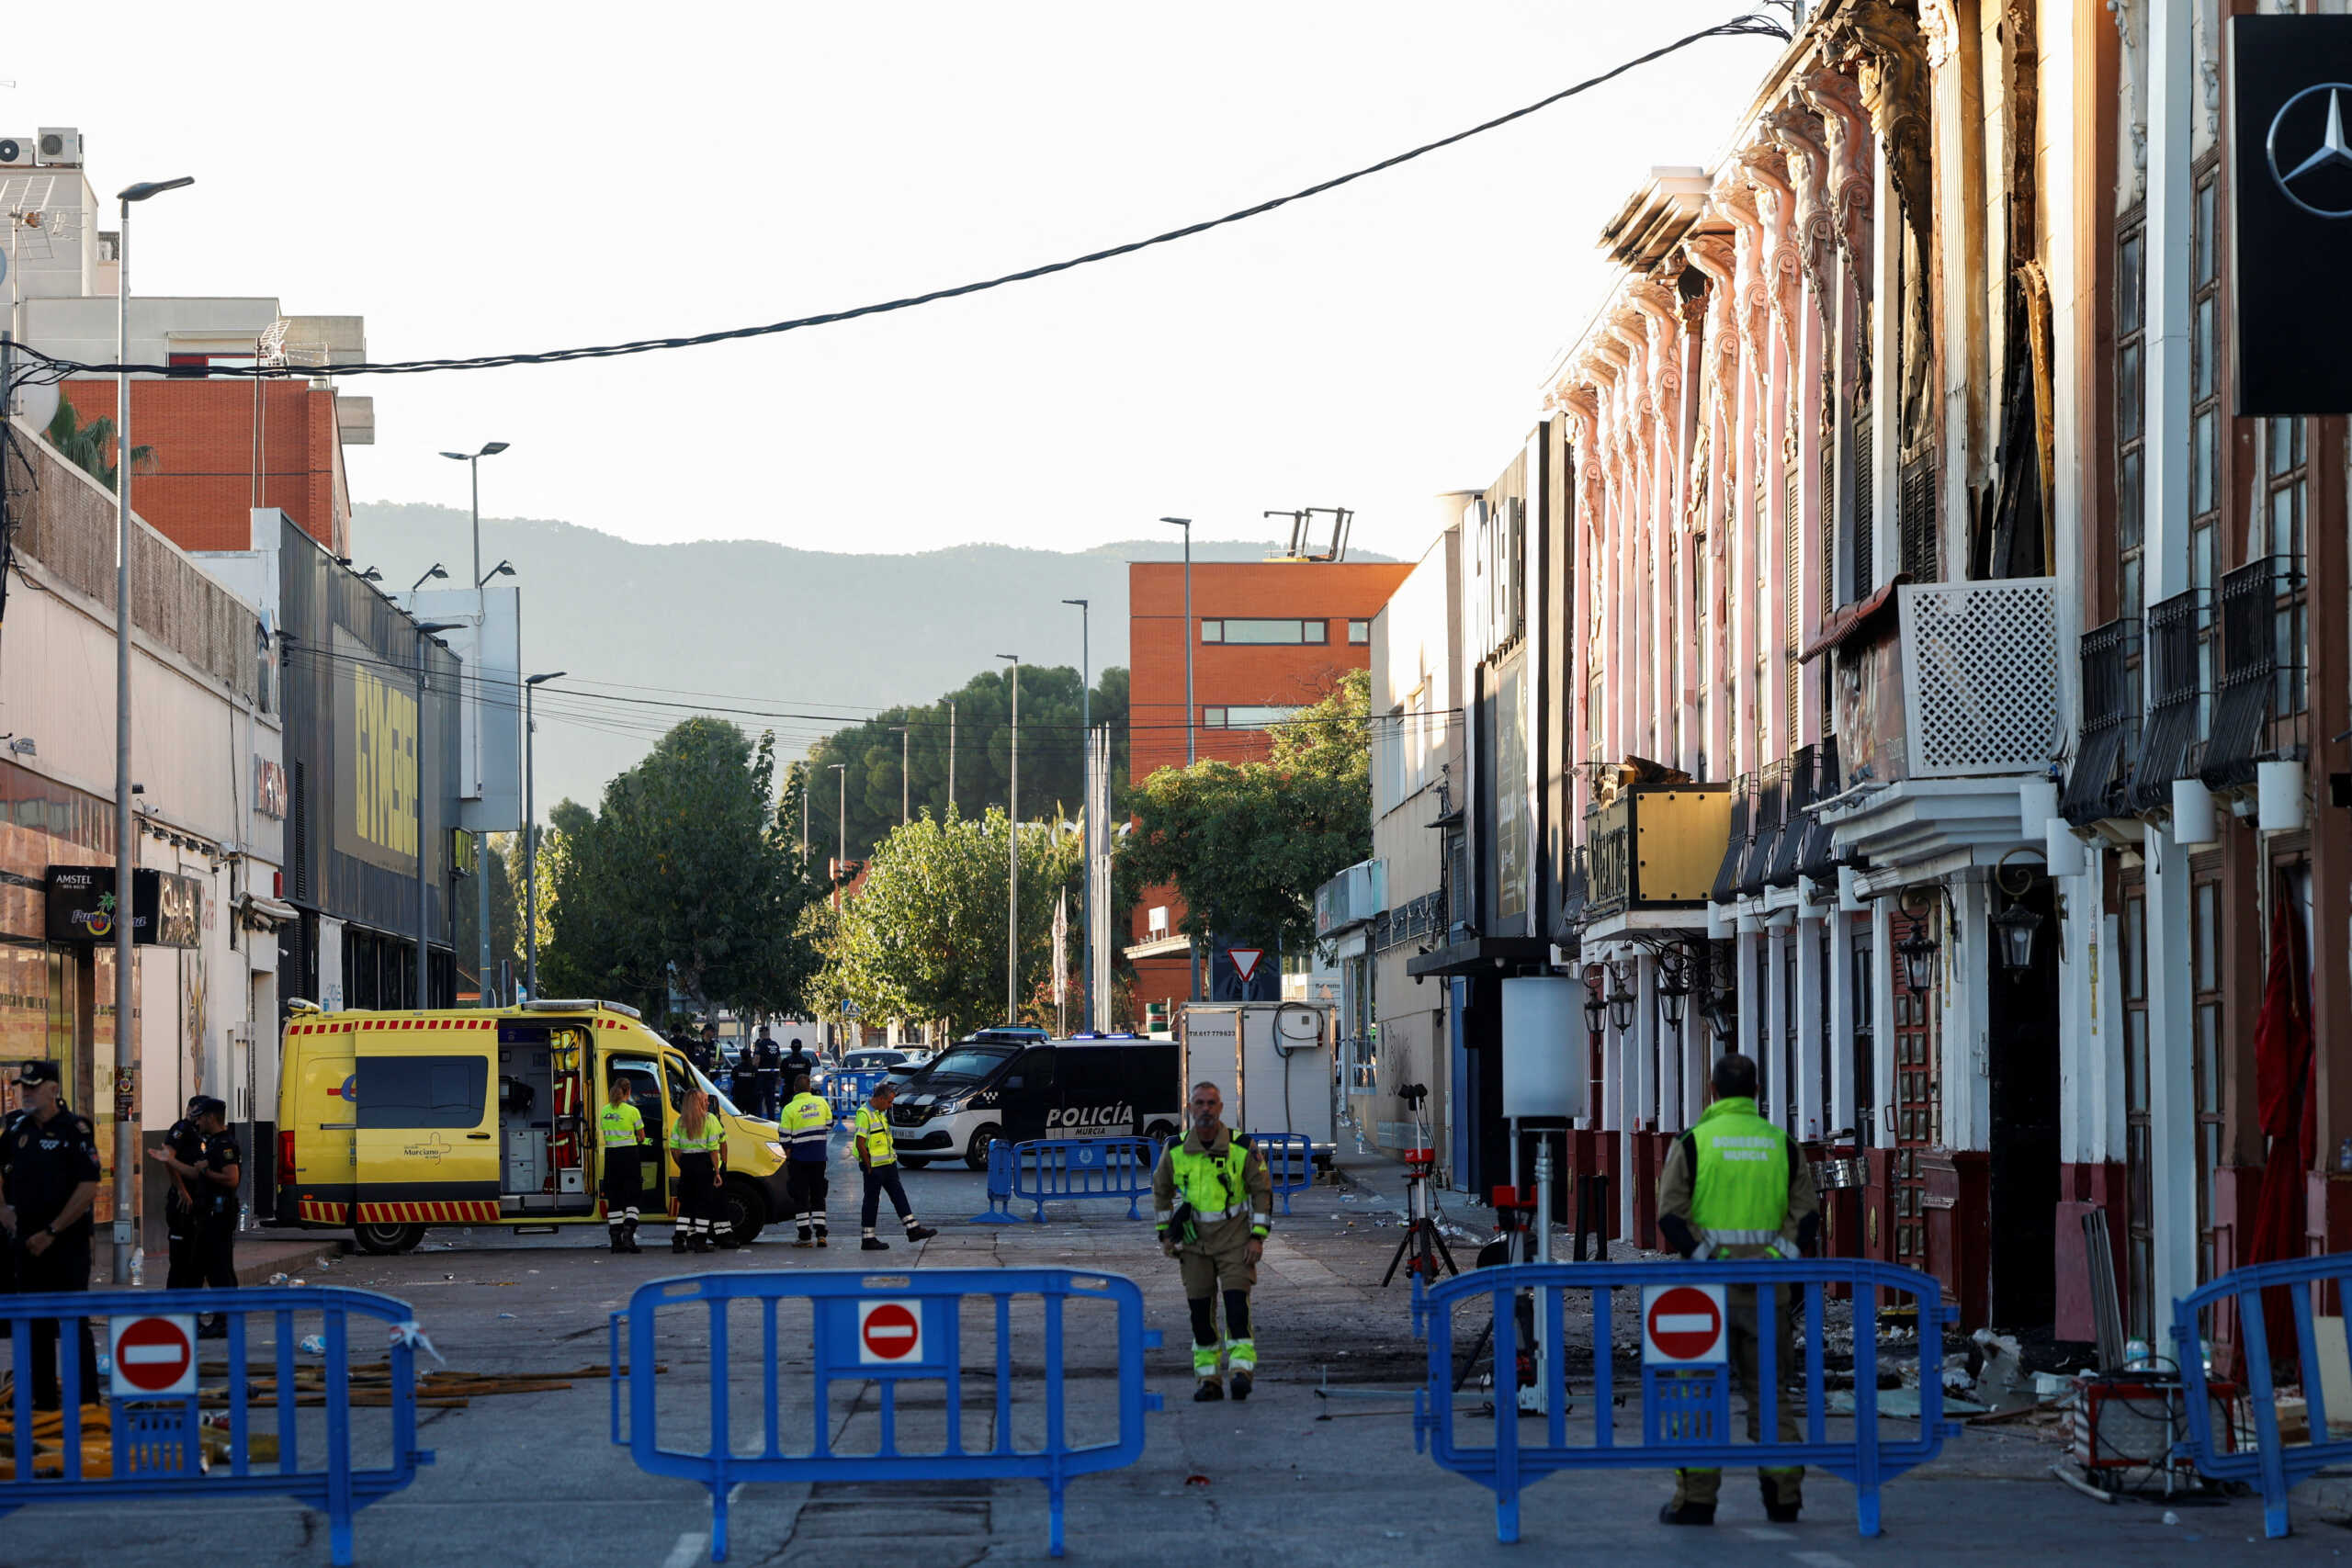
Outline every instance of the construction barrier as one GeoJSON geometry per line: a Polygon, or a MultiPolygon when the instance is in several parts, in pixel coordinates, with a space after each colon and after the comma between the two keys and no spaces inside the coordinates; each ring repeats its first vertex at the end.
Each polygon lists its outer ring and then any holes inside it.
{"type": "Polygon", "coordinates": [[[352,1520],[357,1510],[408,1485],[433,1453],[416,1449],[414,1342],[421,1337],[405,1303],[348,1289],[304,1287],[0,1295],[0,1320],[11,1325],[13,1397],[0,1438],[0,1516],[42,1503],[288,1495],[328,1515],[333,1562],[341,1568],[353,1562],[352,1520]],[[382,1431],[361,1434],[371,1466],[356,1463],[352,1382],[355,1328],[361,1345],[389,1347],[389,1393],[382,1431]],[[43,1337],[53,1336],[60,1410],[35,1411],[35,1323],[42,1320],[43,1337]],[[85,1330],[112,1359],[102,1388],[85,1390],[79,1343],[85,1330]],[[198,1339],[198,1314],[225,1316],[225,1338],[198,1339]],[[216,1352],[225,1357],[216,1382],[201,1358],[216,1352]],[[307,1423],[297,1413],[305,1401],[315,1406],[307,1423]],[[323,1349],[302,1348],[314,1335],[323,1349]]]}
{"type": "Polygon", "coordinates": [[[858,1108],[865,1104],[875,1087],[889,1075],[887,1070],[867,1069],[852,1071],[836,1071],[827,1075],[825,1094],[836,1121],[853,1117],[858,1108]]]}
{"type": "MultiPolygon", "coordinates": [[[[2352,1437],[2332,1438],[2314,1314],[2314,1293],[2334,1286],[2339,1301],[2352,1294],[2352,1255],[2336,1254],[2252,1265],[2231,1271],[2175,1303],[2173,1335],[2182,1389],[2187,1439],[2176,1444],[2173,1452],[2212,1480],[2254,1484],[2263,1496],[2266,1536],[2276,1539],[2289,1535],[2288,1494],[2293,1485],[2324,1468],[2352,1460],[2352,1437]],[[2231,1393],[2211,1387],[2200,1342],[2200,1314],[2228,1303],[2235,1303],[2250,1421],[2233,1422],[2231,1393]],[[2305,1409],[2305,1438],[2298,1442],[2282,1438],[2265,1293],[2271,1307],[2291,1307],[2305,1409]]],[[[2352,1314],[2334,1325],[2352,1355],[2352,1314]]]]}
{"type": "Polygon", "coordinates": [[[1013,1219],[1008,1205],[1015,1201],[1035,1204],[1034,1223],[1044,1224],[1046,1201],[1103,1198],[1128,1200],[1130,1220],[1140,1219],[1139,1201],[1149,1195],[1160,1145],[1156,1140],[1136,1137],[1034,1140],[1010,1145],[998,1140],[989,1150],[989,1212],[971,1217],[970,1223],[1001,1223],[1013,1219]]]}
{"type": "Polygon", "coordinates": [[[1306,1190],[1313,1184],[1314,1168],[1312,1141],[1306,1134],[1286,1133],[1250,1133],[1243,1135],[1249,1146],[1262,1156],[1272,1181],[1273,1192],[1281,1198],[1283,1214],[1291,1213],[1291,1194],[1306,1190]]]}
{"type": "Polygon", "coordinates": [[[980,1213],[969,1216],[967,1223],[977,1224],[1011,1223],[1018,1219],[1009,1208],[1013,1190],[1013,1145],[1002,1139],[991,1140],[988,1153],[986,1193],[988,1207],[980,1213]]]}
{"type": "MultiPolygon", "coordinates": [[[[844,1271],[745,1272],[672,1278],[644,1284],[612,1319],[611,1436],[645,1472],[689,1479],[707,1486],[712,1498],[711,1561],[726,1560],[729,1490],[742,1482],[893,1482],[1029,1477],[1044,1481],[1049,1493],[1049,1553],[1063,1555],[1065,1489],[1072,1477],[1131,1465],[1143,1450],[1145,1413],[1160,1407],[1159,1397],[1144,1390],[1144,1350],[1159,1347],[1159,1334],[1144,1327],[1141,1291],[1130,1279],[1056,1269],[925,1269],[896,1276],[844,1271]],[[1116,1315],[1116,1436],[1107,1442],[1072,1442],[1064,1371],[1066,1306],[1073,1301],[1110,1303],[1116,1315]],[[698,1447],[676,1448],[663,1442],[657,1410],[657,1317],[662,1309],[703,1307],[708,1354],[708,1413],[695,1423],[698,1447]],[[736,1335],[752,1337],[751,1325],[730,1323],[730,1305],[756,1303],[763,1440],[756,1452],[735,1428],[729,1403],[736,1335]],[[876,1383],[878,1445],[868,1452],[841,1452],[834,1383],[876,1383]],[[789,1376],[805,1390],[806,1446],[786,1451],[782,1353],[797,1358],[809,1344],[809,1371],[793,1366],[789,1376]],[[899,1396],[903,1387],[926,1422],[933,1409],[928,1384],[944,1387],[944,1418],[918,1436],[924,1451],[900,1450],[899,1396]],[[1023,1369],[1042,1359],[1042,1374],[1016,1380],[1014,1303],[1035,1303],[1038,1343],[1023,1347],[1023,1369]],[[807,1299],[814,1330],[806,1341],[777,1330],[778,1303],[807,1299]],[[966,1445],[967,1407],[989,1420],[986,1447],[966,1445]],[[967,1364],[967,1337],[994,1343],[987,1371],[967,1364]],[[1016,1382],[1027,1382],[1017,1397],[1036,1440],[1019,1441],[1014,1416],[1016,1382]],[[967,1402],[966,1382],[988,1379],[982,1402],[967,1402]],[[966,1303],[982,1303],[967,1325],[966,1303]]],[[[659,1352],[674,1358],[681,1352],[673,1315],[659,1352]]],[[[1101,1344],[1090,1323],[1083,1344],[1101,1344]]]]}
{"type": "MultiPolygon", "coordinates": [[[[1530,1482],[1561,1470],[1815,1466],[1855,1484],[1860,1533],[1878,1535],[1881,1485],[1935,1456],[1957,1427],[1942,1419],[1942,1328],[1958,1314],[1941,1304],[1938,1281],[1923,1273],[1862,1258],[1653,1263],[1522,1264],[1476,1269],[1426,1289],[1415,1280],[1414,1328],[1429,1344],[1429,1386],[1416,1393],[1416,1443],[1442,1465],[1496,1492],[1498,1540],[1518,1540],[1520,1494],[1530,1482]],[[1916,1316],[1920,1411],[1911,1436],[1889,1437],[1879,1411],[1879,1292],[1909,1296],[1916,1316]],[[1487,1435],[1470,1442],[1455,1408],[1455,1308],[1475,1297],[1487,1302],[1497,1375],[1487,1435]],[[1850,1430],[1833,1437],[1824,1377],[1825,1287],[1841,1282],[1853,1288],[1853,1410],[1850,1430]],[[1619,1440],[1620,1371],[1612,1359],[1616,1290],[1638,1292],[1643,1354],[1638,1441],[1619,1440]],[[1758,1430],[1776,1440],[1734,1442],[1730,1424],[1730,1342],[1752,1330],[1760,1393],[1758,1430]],[[1784,1295],[1801,1291],[1802,1377],[1799,1439],[1778,1441],[1784,1295]],[[1589,1397],[1575,1401],[1566,1373],[1565,1296],[1575,1290],[1590,1297],[1589,1397]],[[1514,1385],[1532,1378],[1546,1424],[1537,1442],[1522,1438],[1514,1385]]],[[[1484,1328],[1487,1311],[1468,1314],[1484,1328]]]]}

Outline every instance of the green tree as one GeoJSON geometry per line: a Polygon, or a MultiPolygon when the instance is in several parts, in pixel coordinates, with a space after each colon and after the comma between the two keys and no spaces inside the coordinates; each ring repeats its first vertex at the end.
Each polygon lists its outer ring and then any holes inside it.
{"type": "Polygon", "coordinates": [[[1350,671],[1319,701],[1274,731],[1269,761],[1237,765],[1214,760],[1155,772],[1137,787],[1131,802],[1136,819],[1123,879],[1126,886],[1173,885],[1186,909],[1179,929],[1186,934],[1303,953],[1314,939],[1313,898],[1321,884],[1347,866],[1370,857],[1372,844],[1366,678],[1350,671]]]}
{"type": "MultiPolygon", "coordinates": [[[[968,818],[1006,803],[1011,753],[1011,687],[1007,672],[1001,670],[981,673],[932,705],[891,708],[869,721],[836,732],[813,747],[807,764],[816,787],[810,811],[812,855],[835,853],[841,805],[831,764],[845,764],[848,857],[859,860],[900,824],[902,756],[909,779],[911,811],[945,818],[951,806],[968,818]],[[953,802],[947,794],[952,729],[955,786],[953,802]]],[[[1023,666],[1020,671],[1020,808],[1024,820],[1038,820],[1059,809],[1073,816],[1082,808],[1085,746],[1079,671],[1068,667],[1023,666]]],[[[1090,699],[1092,724],[1111,727],[1114,793],[1123,794],[1127,764],[1128,672],[1117,666],[1100,671],[1090,699]]]]}
{"type": "Polygon", "coordinates": [[[796,792],[774,793],[774,735],[753,741],[730,722],[703,716],[679,723],[639,765],[609,782],[597,813],[566,799],[550,815],[560,854],[539,856],[553,883],[553,898],[541,906],[548,940],[539,965],[546,992],[620,998],[660,1016],[673,986],[701,1013],[721,1006],[741,1013],[786,1011],[798,1001],[818,957],[800,936],[800,914],[827,889],[804,873],[794,840],[797,826],[796,792]]]}
{"type": "MultiPolygon", "coordinates": [[[[491,946],[488,982],[493,987],[499,986],[502,964],[514,963],[518,977],[521,970],[521,917],[517,900],[521,886],[519,874],[509,871],[510,859],[519,853],[519,836],[514,834],[488,834],[485,859],[480,874],[488,876],[491,900],[491,946]]],[[[479,964],[479,896],[473,883],[459,884],[453,906],[458,965],[461,973],[470,975],[479,964]]]]}
{"type": "MultiPolygon", "coordinates": [[[[865,1020],[941,1021],[954,1036],[1003,1020],[1009,846],[1005,813],[993,807],[978,819],[926,815],[889,833],[875,850],[856,895],[846,900],[827,938],[827,960],[814,988],[829,1015],[846,998],[865,1020]]],[[[1079,836],[1058,822],[1023,825],[1020,833],[1021,880],[1018,991],[1028,1021],[1051,1024],[1052,930],[1056,895],[1080,886],[1082,855],[1079,836]]]]}
{"type": "MultiPolygon", "coordinates": [[[[43,436],[62,457],[95,478],[110,491],[116,488],[115,422],[103,416],[84,423],[71,399],[62,397],[43,436]]],[[[130,449],[134,471],[146,469],[153,462],[153,447],[140,445],[130,449]]]]}

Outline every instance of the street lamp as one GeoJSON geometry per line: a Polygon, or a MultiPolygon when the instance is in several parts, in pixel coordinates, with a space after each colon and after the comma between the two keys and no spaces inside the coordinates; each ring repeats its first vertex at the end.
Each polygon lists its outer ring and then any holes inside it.
{"type": "Polygon", "coordinates": [[[1896,945],[1896,951],[1903,964],[1907,989],[1922,993],[1931,988],[1934,979],[1935,961],[1939,952],[1939,944],[1928,933],[1924,914],[1912,915],[1911,934],[1896,945]]]}
{"type": "MultiPolygon", "coordinates": [[[[118,235],[118,321],[116,452],[117,539],[116,632],[116,764],[115,1079],[119,1087],[132,1084],[134,868],[137,846],[132,810],[130,692],[132,652],[131,430],[129,335],[130,276],[128,261],[130,204],[195,183],[190,175],[169,180],[134,184],[119,192],[120,213],[118,235]]],[[[119,1096],[114,1128],[113,1280],[126,1288],[130,1277],[135,1141],[128,1099],[119,1096]]]]}
{"type": "MultiPolygon", "coordinates": [[[[1094,958],[1093,880],[1094,842],[1102,826],[1094,820],[1090,778],[1084,823],[1082,903],[1082,973],[1081,999],[1086,1029],[1091,1032],[1100,1028],[1094,1014],[1093,973],[1094,958]]],[[[1081,729],[1088,760],[1093,756],[1091,720],[1091,601],[1081,597],[1061,601],[1081,611],[1081,729]]]]}
{"type": "Polygon", "coordinates": [[[510,560],[503,559],[477,580],[477,589],[482,588],[491,579],[501,576],[515,577],[516,572],[510,560]]]}
{"type": "Polygon", "coordinates": [[[536,896],[535,753],[535,721],[533,707],[536,687],[564,676],[569,671],[560,671],[532,675],[525,679],[526,716],[526,814],[524,831],[526,868],[526,988],[533,999],[539,994],[537,983],[536,896]]]}
{"type": "Polygon", "coordinates": [[[1613,987],[1608,998],[1608,1006],[1612,1024],[1621,1034],[1627,1032],[1632,1026],[1636,998],[1621,970],[1612,966],[1611,972],[1613,987]]]}
{"type": "Polygon", "coordinates": [[[999,654],[999,658],[1009,662],[1011,689],[1010,758],[1008,797],[1008,894],[1007,1005],[1006,1021],[1011,1025],[1019,1021],[1017,998],[1018,910],[1019,907],[1017,781],[1018,777],[1018,678],[1020,660],[1018,654],[999,654]]]}
{"type": "Polygon", "coordinates": [[[381,581],[383,575],[380,569],[371,567],[356,574],[361,581],[372,583],[381,581]]]}
{"type": "Polygon", "coordinates": [[[424,581],[437,579],[446,580],[449,574],[441,563],[435,562],[412,585],[412,594],[421,589],[424,581]]]}
{"type": "Polygon", "coordinates": [[[415,1005],[419,1010],[429,1007],[428,843],[425,830],[426,757],[425,739],[427,731],[425,706],[428,680],[428,666],[424,640],[440,633],[459,628],[461,623],[424,622],[417,623],[416,713],[413,743],[416,774],[413,786],[416,833],[417,952],[415,1005]]]}
{"type": "Polygon", "coordinates": [[[1589,966],[1582,978],[1588,995],[1583,1005],[1589,1033],[1598,1035],[1604,1026],[1607,1010],[1600,985],[1600,966],[1589,966]]]}
{"type": "Polygon", "coordinates": [[[837,914],[841,907],[841,886],[847,863],[845,828],[845,764],[835,763],[829,766],[837,775],[837,843],[832,870],[832,906],[837,914]]]}
{"type": "Polygon", "coordinates": [[[471,570],[477,584],[486,580],[482,572],[481,556],[479,489],[479,458],[496,455],[509,448],[509,444],[503,442],[489,442],[475,454],[445,451],[440,454],[446,458],[469,462],[472,484],[472,560],[471,570]]]}
{"type": "MultiPolygon", "coordinates": [[[[1191,519],[1163,515],[1159,521],[1183,529],[1183,627],[1186,681],[1185,722],[1188,768],[1197,761],[1196,731],[1197,710],[1194,700],[1194,648],[1198,637],[1193,620],[1192,588],[1191,519]]],[[[1194,1002],[1202,999],[1201,970],[1198,938],[1188,934],[1188,959],[1190,973],[1190,997],[1194,1002]]]]}

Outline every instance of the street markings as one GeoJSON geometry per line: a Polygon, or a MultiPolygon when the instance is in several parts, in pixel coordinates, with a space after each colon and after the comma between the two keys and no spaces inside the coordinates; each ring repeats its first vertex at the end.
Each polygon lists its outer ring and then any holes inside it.
{"type": "Polygon", "coordinates": [[[689,1531],[680,1536],[665,1560],[663,1568],[690,1568],[703,1560],[707,1543],[707,1536],[702,1531],[689,1531]]]}

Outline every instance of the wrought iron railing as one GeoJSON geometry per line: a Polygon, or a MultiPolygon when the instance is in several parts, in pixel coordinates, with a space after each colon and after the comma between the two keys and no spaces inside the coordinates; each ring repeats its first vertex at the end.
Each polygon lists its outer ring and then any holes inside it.
{"type": "Polygon", "coordinates": [[[1710,896],[1713,902],[1726,905],[1737,898],[1741,867],[1752,843],[1756,781],[1753,775],[1744,774],[1734,780],[1731,786],[1730,826],[1724,854],[1710,896]]]}
{"type": "Polygon", "coordinates": [[[2100,819],[2128,814],[2125,788],[2138,727],[2137,674],[2132,660],[2139,641],[2139,621],[2120,617],[2082,633],[2079,641],[2083,691],[2081,721],[2075,756],[2061,802],[2061,814],[2075,826],[2086,826],[2100,819]]]}
{"type": "Polygon", "coordinates": [[[2200,771],[2206,783],[2219,787],[2252,783],[2256,763],[2277,755],[2280,747],[2272,732],[2280,668],[2278,598],[2298,586],[2292,563],[2267,557],[2255,559],[2222,576],[2219,595],[2222,665],[2218,679],[2212,728],[2200,771]]]}
{"type": "Polygon", "coordinates": [[[2169,807],[2174,779],[2196,776],[2193,766],[2203,694],[2197,646],[2203,596],[2193,588],[2162,601],[2149,608],[2146,625],[2144,673],[2148,710],[2137,760],[2132,766],[2127,802],[2136,812],[2169,807]]]}

